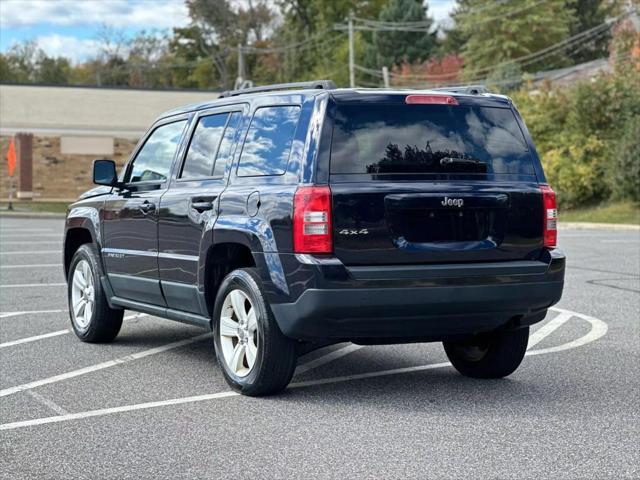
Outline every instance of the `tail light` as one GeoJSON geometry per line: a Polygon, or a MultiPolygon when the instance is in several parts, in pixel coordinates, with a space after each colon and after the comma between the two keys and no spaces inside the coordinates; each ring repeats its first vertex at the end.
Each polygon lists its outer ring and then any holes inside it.
{"type": "Polygon", "coordinates": [[[293,240],[295,253],[332,253],[332,247],[331,191],[328,186],[311,186],[307,187],[298,187],[294,197],[293,240]]]}
{"type": "Polygon", "coordinates": [[[541,185],[540,187],[543,199],[543,229],[544,247],[557,247],[557,209],[556,194],[550,186],[546,185],[541,185]]]}

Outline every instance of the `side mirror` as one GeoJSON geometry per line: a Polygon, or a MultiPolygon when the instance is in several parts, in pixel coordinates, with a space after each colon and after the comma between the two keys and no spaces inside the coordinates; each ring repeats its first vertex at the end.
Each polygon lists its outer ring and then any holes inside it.
{"type": "Polygon", "coordinates": [[[113,160],[102,159],[94,160],[93,167],[93,182],[98,185],[117,186],[118,182],[117,178],[116,165],[113,160]]]}

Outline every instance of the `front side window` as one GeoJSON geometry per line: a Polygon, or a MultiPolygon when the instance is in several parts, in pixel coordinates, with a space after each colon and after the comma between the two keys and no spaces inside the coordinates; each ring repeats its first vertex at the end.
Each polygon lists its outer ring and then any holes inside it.
{"type": "Polygon", "coordinates": [[[229,119],[221,142],[217,154],[213,173],[213,177],[219,178],[223,176],[225,171],[226,166],[232,154],[233,147],[236,143],[236,135],[238,131],[238,127],[242,116],[241,112],[234,112],[229,119]]]}
{"type": "Polygon", "coordinates": [[[179,144],[186,120],[176,122],[163,125],[155,129],[146,141],[134,160],[129,177],[129,182],[158,181],[165,181],[169,177],[174,157],[179,144]]]}
{"type": "Polygon", "coordinates": [[[257,109],[252,119],[244,144],[237,171],[237,176],[261,176],[282,175],[286,170],[301,109],[297,106],[271,106],[257,109]]]}
{"type": "Polygon", "coordinates": [[[225,113],[200,118],[197,125],[189,146],[181,177],[186,179],[208,177],[212,176],[214,163],[227,121],[229,114],[225,113]]]}

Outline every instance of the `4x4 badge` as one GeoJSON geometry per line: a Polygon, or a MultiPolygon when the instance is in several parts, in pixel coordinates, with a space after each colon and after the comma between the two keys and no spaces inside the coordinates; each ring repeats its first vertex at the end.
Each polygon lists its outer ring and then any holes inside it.
{"type": "Polygon", "coordinates": [[[369,234],[368,229],[364,228],[362,229],[343,229],[339,231],[339,234],[344,235],[365,235],[369,234]]]}
{"type": "Polygon", "coordinates": [[[464,203],[463,199],[461,198],[450,198],[445,196],[442,202],[440,203],[444,206],[451,206],[462,207],[464,203]]]}

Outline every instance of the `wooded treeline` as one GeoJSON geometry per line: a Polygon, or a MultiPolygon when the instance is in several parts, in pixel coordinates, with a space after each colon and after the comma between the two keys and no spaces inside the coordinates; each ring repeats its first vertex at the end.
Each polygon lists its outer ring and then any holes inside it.
{"type": "Polygon", "coordinates": [[[64,57],[50,57],[33,41],[16,45],[0,56],[0,81],[6,83],[30,83],[171,88],[225,89],[232,87],[238,75],[238,58],[240,49],[245,60],[244,77],[258,84],[331,78],[339,85],[347,85],[349,81],[347,23],[351,14],[355,28],[356,85],[375,86],[383,84],[382,67],[389,68],[392,85],[445,84],[490,79],[504,81],[526,73],[572,65],[607,55],[613,26],[606,22],[629,9],[626,0],[459,0],[448,26],[435,28],[428,1],[404,0],[260,0],[237,2],[226,0],[186,0],[191,21],[188,26],[163,32],[148,30],[127,39],[121,32],[105,27],[96,34],[97,53],[77,65],[64,57]]]}

